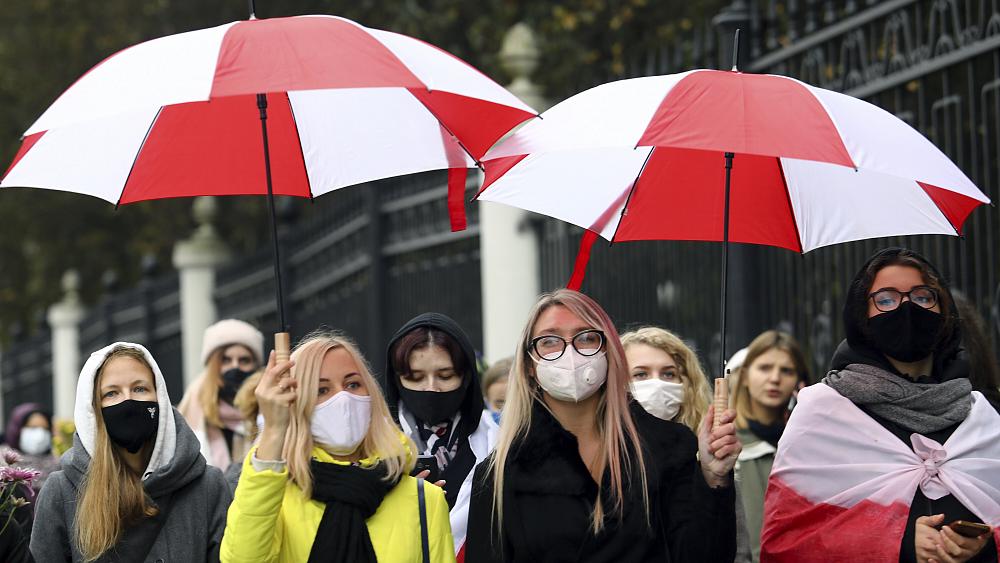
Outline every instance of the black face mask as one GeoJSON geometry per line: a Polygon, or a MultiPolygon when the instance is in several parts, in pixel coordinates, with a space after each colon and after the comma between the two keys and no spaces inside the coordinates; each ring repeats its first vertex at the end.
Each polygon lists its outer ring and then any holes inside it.
{"type": "Polygon", "coordinates": [[[868,319],[869,337],[877,349],[890,358],[903,362],[913,362],[923,359],[933,352],[932,348],[937,342],[943,322],[943,316],[939,313],[924,308],[909,301],[905,301],[895,310],[879,314],[868,319]]]}
{"type": "Polygon", "coordinates": [[[455,390],[444,392],[410,390],[400,386],[400,396],[407,409],[421,422],[431,425],[447,420],[457,413],[464,400],[466,392],[464,384],[455,390]]]}
{"type": "Polygon", "coordinates": [[[145,401],[127,400],[117,404],[102,408],[102,415],[107,432],[113,443],[124,448],[131,453],[137,453],[145,443],[157,433],[159,410],[158,402],[152,401],[145,401]]]}
{"type": "Polygon", "coordinates": [[[219,398],[228,403],[232,404],[238,391],[242,385],[254,372],[250,371],[243,371],[238,368],[232,368],[222,374],[222,378],[223,384],[219,391],[219,398]]]}

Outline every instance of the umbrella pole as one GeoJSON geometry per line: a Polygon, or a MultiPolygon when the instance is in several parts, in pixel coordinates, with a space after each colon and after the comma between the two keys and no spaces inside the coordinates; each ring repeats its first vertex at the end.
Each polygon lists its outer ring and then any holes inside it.
{"type": "Polygon", "coordinates": [[[728,277],[727,273],[729,244],[730,198],[731,171],[734,155],[731,151],[724,154],[726,171],[725,180],[725,198],[724,209],[723,242],[721,301],[720,364],[725,377],[726,353],[727,291],[728,277]]]}
{"type": "Polygon", "coordinates": [[[290,356],[290,339],[287,326],[283,298],[283,290],[280,261],[280,253],[276,223],[276,216],[272,181],[266,120],[267,116],[267,101],[265,93],[258,93],[257,98],[257,106],[260,112],[262,134],[269,215],[273,247],[277,305],[279,321],[279,330],[275,335],[275,350],[277,362],[287,361],[290,356]]]}

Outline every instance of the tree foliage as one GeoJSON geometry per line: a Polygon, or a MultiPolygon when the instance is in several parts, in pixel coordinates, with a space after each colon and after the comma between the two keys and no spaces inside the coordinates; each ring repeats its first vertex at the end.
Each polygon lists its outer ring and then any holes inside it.
{"type": "MultiPolygon", "coordinates": [[[[670,41],[678,31],[717,12],[723,1],[686,2],[681,0],[573,0],[569,1],[457,0],[344,1],[340,0],[257,0],[257,17],[318,13],[343,15],[371,27],[387,29],[418,37],[454,53],[502,83],[507,81],[497,57],[505,31],[521,20],[536,30],[543,54],[536,80],[552,99],[561,99],[583,88],[621,76],[628,56],[670,41]]],[[[139,203],[116,210],[101,200],[47,190],[13,189],[0,191],[0,338],[14,325],[33,326],[48,305],[59,299],[62,272],[73,267],[81,273],[83,299],[93,303],[104,289],[100,279],[110,270],[124,286],[139,278],[141,257],[153,256],[168,269],[174,242],[191,234],[190,201],[174,200],[139,203]]],[[[89,68],[120,49],[147,39],[247,18],[247,4],[238,0],[204,2],[200,0],[14,0],[0,10],[0,152],[0,160],[8,164],[18,148],[20,136],[55,98],[89,68]]],[[[218,225],[229,243],[238,249],[251,249],[265,237],[263,199],[234,197],[222,198],[218,225]]]]}

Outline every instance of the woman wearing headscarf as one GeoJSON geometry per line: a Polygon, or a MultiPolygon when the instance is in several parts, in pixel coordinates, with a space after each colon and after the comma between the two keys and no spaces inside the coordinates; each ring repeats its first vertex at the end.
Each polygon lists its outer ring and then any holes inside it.
{"type": "Polygon", "coordinates": [[[383,384],[387,401],[404,433],[416,443],[419,458],[414,473],[425,475],[433,482],[445,481],[446,499],[450,508],[450,521],[456,552],[460,558],[465,540],[473,471],[492,451],[498,427],[490,414],[484,407],[474,347],[464,330],[452,319],[440,313],[423,313],[404,324],[391,339],[388,346],[386,368],[383,384]]]}
{"type": "Polygon", "coordinates": [[[721,427],[711,430],[712,408],[696,435],[682,424],[664,421],[650,414],[629,398],[629,370],[618,334],[606,312],[592,298],[566,289],[543,295],[531,311],[516,350],[496,450],[475,474],[466,558],[467,563],[562,561],[593,562],[732,561],[735,553],[735,503],[731,471],[740,447],[732,423],[733,412],[727,412],[721,427]]]}
{"type": "Polygon", "coordinates": [[[60,471],[53,472],[38,496],[30,550],[37,562],[134,562],[181,561],[194,563],[217,561],[225,523],[225,512],[231,497],[219,469],[207,466],[199,451],[199,442],[178,412],[171,407],[164,378],[151,354],[139,344],[116,343],[93,353],[84,365],[78,383],[74,416],[76,431],[72,448],[62,456],[60,471]]]}
{"type": "Polygon", "coordinates": [[[455,559],[443,490],[409,476],[415,460],[414,444],[395,427],[381,393],[357,347],[343,336],[314,333],[297,346],[288,362],[277,363],[273,351],[255,393],[264,422],[258,443],[246,457],[229,514],[222,546],[222,561],[236,563],[259,562],[282,563],[318,562],[385,563],[453,563],[455,559]]]}
{"type": "Polygon", "coordinates": [[[235,462],[239,467],[252,442],[247,436],[243,417],[234,403],[236,395],[242,385],[263,363],[263,337],[259,330],[244,321],[233,319],[224,319],[208,327],[203,335],[202,360],[205,370],[186,390],[178,408],[200,441],[202,454],[210,464],[225,471],[235,462]]]}
{"type": "Polygon", "coordinates": [[[6,438],[8,443],[0,448],[0,455],[5,450],[13,450],[20,459],[12,465],[19,467],[29,467],[40,473],[31,484],[36,493],[42,486],[50,473],[58,468],[59,461],[52,451],[52,431],[53,427],[51,415],[43,406],[37,403],[24,403],[15,407],[11,413],[6,428],[6,438]]]}
{"type": "Polygon", "coordinates": [[[923,562],[997,561],[997,528],[1000,523],[1000,414],[970,382],[969,364],[961,346],[960,321],[946,279],[923,257],[908,249],[890,248],[875,253],[852,280],[844,309],[845,341],[838,347],[823,383],[803,389],[779,443],[766,496],[761,561],[802,562],[840,560],[923,562]]]}

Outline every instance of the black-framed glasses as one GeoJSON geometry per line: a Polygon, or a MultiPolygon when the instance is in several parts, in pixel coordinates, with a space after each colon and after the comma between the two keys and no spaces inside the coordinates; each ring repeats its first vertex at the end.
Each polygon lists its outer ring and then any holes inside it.
{"type": "Polygon", "coordinates": [[[926,309],[932,309],[938,302],[938,296],[936,290],[926,285],[922,285],[911,288],[911,290],[904,292],[894,289],[889,288],[881,289],[870,294],[869,296],[878,311],[885,312],[889,312],[898,308],[901,304],[904,297],[909,297],[910,301],[919,306],[926,309]]]}
{"type": "Polygon", "coordinates": [[[543,335],[533,338],[530,342],[529,348],[539,359],[550,361],[558,360],[565,352],[569,344],[579,353],[584,356],[594,356],[604,348],[605,336],[601,330],[591,329],[578,333],[569,341],[555,335],[543,335]]]}

